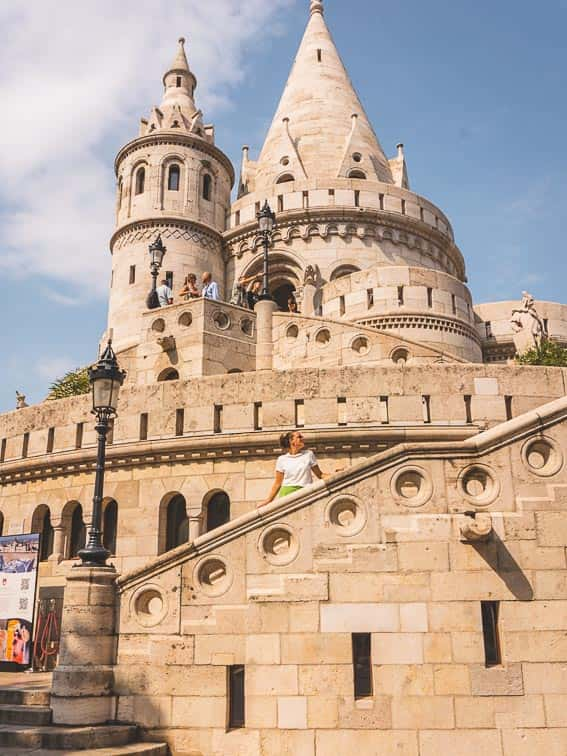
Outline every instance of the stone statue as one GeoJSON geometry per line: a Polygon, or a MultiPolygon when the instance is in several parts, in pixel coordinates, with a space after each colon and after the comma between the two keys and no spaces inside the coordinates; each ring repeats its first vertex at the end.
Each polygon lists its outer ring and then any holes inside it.
{"type": "Polygon", "coordinates": [[[26,402],[26,396],[18,391],[17,389],[16,392],[16,409],[21,409],[25,408],[29,406],[26,402]]]}
{"type": "Polygon", "coordinates": [[[304,286],[317,286],[317,274],[315,269],[312,265],[308,265],[305,270],[304,277],[304,286]]]}
{"type": "Polygon", "coordinates": [[[514,331],[514,341],[517,353],[522,354],[526,351],[533,348],[539,349],[542,343],[547,339],[548,335],[545,324],[535,308],[535,299],[529,292],[523,291],[520,308],[515,308],[512,313],[510,322],[514,331]]]}

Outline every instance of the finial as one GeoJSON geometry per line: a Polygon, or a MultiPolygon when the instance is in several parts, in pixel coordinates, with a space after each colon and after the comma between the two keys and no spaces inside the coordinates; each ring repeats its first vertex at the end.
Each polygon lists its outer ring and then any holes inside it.
{"type": "Polygon", "coordinates": [[[403,158],[404,156],[404,144],[402,143],[398,143],[397,146],[398,156],[399,158],[403,158]]]}
{"type": "Polygon", "coordinates": [[[316,13],[324,14],[323,0],[310,0],[310,14],[313,15],[316,13]]]}
{"type": "Polygon", "coordinates": [[[178,41],[181,46],[185,46],[184,45],[186,41],[185,37],[180,37],[178,41]]]}

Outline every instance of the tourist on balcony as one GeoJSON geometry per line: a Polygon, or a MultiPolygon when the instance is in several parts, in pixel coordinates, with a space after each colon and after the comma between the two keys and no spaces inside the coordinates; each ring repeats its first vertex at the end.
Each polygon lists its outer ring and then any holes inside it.
{"type": "Polygon", "coordinates": [[[253,283],[247,293],[247,302],[249,310],[254,310],[255,305],[260,299],[261,289],[262,285],[260,280],[255,279],[253,283]]]}
{"type": "Polygon", "coordinates": [[[284,433],[280,438],[280,444],[284,453],[277,458],[275,479],[268,498],[258,506],[270,504],[276,497],[284,497],[314,483],[313,476],[320,479],[325,477],[320,468],[314,453],[306,449],[303,435],[298,431],[284,433]]]}
{"type": "Polygon", "coordinates": [[[157,293],[160,307],[164,307],[173,304],[173,292],[171,288],[168,283],[167,279],[161,279],[160,285],[157,289],[157,293]]]}
{"type": "Polygon", "coordinates": [[[183,287],[179,293],[179,297],[185,300],[189,300],[200,297],[200,293],[197,286],[197,278],[195,274],[191,273],[186,276],[183,287]]]}
{"type": "Polygon", "coordinates": [[[202,278],[203,287],[201,296],[211,300],[220,301],[220,297],[218,285],[214,280],[213,282],[212,274],[209,272],[204,272],[202,278]]]}
{"type": "Polygon", "coordinates": [[[244,308],[248,308],[247,296],[247,292],[246,288],[251,282],[255,280],[255,276],[250,276],[248,277],[242,276],[236,280],[232,290],[230,304],[244,308]]]}
{"type": "Polygon", "coordinates": [[[288,312],[297,314],[299,313],[297,301],[293,295],[289,295],[291,296],[288,299],[288,312]]]}

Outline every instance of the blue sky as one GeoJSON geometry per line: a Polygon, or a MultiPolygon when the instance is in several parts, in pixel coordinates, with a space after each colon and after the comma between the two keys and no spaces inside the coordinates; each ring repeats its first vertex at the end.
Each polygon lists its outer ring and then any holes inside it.
{"type": "MultiPolygon", "coordinates": [[[[189,60],[199,80],[197,98],[207,121],[215,122],[217,143],[239,166],[241,145],[248,143],[255,158],[273,115],[307,19],[308,0],[217,0],[204,6],[197,0],[83,0],[19,0],[0,10],[0,25],[7,41],[0,50],[0,91],[4,111],[0,147],[0,247],[4,325],[0,389],[0,412],[14,407],[16,388],[27,394],[30,403],[43,400],[50,381],[69,368],[93,361],[106,320],[106,289],[110,267],[108,243],[113,227],[113,159],[120,146],[137,134],[138,119],[161,99],[161,77],[175,51],[177,36],[187,36],[189,60]]],[[[412,188],[438,204],[452,221],[457,241],[467,261],[469,284],[476,302],[518,298],[526,287],[538,298],[566,302],[567,158],[564,139],[567,132],[567,100],[565,96],[567,0],[546,0],[538,4],[508,0],[471,2],[440,0],[382,3],[377,0],[326,0],[326,17],[351,76],[387,154],[393,157],[397,141],[405,142],[412,188]]]]}

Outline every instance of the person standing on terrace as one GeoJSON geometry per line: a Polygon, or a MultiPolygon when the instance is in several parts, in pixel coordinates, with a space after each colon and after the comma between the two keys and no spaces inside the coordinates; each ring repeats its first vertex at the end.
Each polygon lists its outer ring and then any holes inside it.
{"type": "Polygon", "coordinates": [[[298,431],[284,433],[280,438],[280,444],[284,453],[278,457],[276,465],[276,473],[274,482],[268,498],[258,506],[262,506],[271,503],[277,496],[281,498],[312,484],[314,476],[319,479],[326,477],[320,469],[316,456],[312,451],[305,449],[305,443],[303,435],[298,431]]]}
{"type": "Polygon", "coordinates": [[[202,297],[206,298],[211,300],[220,301],[220,297],[218,285],[214,280],[213,282],[212,274],[209,272],[204,272],[202,278],[203,287],[202,292],[202,297]]]}

